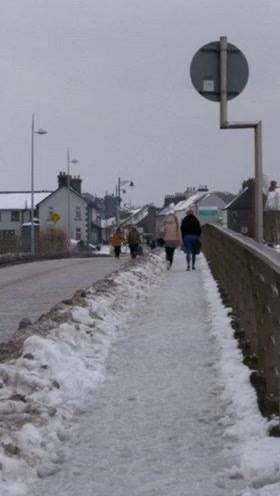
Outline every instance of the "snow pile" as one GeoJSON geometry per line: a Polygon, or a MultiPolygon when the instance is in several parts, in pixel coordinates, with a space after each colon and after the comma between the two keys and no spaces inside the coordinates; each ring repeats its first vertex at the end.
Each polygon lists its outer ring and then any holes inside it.
{"type": "Polygon", "coordinates": [[[124,324],[139,299],[145,297],[151,285],[155,283],[164,267],[162,258],[152,255],[142,263],[130,266],[127,270],[106,278],[103,285],[98,284],[85,291],[80,305],[61,305],[57,312],[60,323],[45,336],[33,334],[25,340],[22,354],[19,358],[0,365],[0,496],[19,496],[25,494],[27,489],[23,482],[29,482],[37,476],[42,477],[56,472],[64,458],[63,442],[67,439],[71,430],[71,420],[74,414],[86,408],[86,400],[93,392],[97,384],[102,381],[104,364],[111,342],[120,326],[124,324]]]}
{"type": "Polygon", "coordinates": [[[228,314],[229,309],[221,305],[221,298],[218,291],[217,284],[208,270],[204,270],[204,286],[208,301],[210,317],[210,332],[220,348],[220,361],[214,365],[219,371],[219,376],[222,383],[222,395],[227,408],[222,422],[225,427],[224,435],[230,445],[236,447],[239,466],[233,467],[230,473],[223,475],[233,478],[243,478],[248,488],[241,496],[280,496],[280,442],[278,438],[268,437],[269,426],[273,423],[262,417],[259,411],[255,392],[250,382],[250,370],[242,363],[243,357],[235,339],[228,314]]]}

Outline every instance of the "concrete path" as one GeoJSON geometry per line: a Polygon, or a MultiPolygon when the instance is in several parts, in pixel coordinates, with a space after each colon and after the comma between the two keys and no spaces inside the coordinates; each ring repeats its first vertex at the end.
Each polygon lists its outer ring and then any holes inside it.
{"type": "Polygon", "coordinates": [[[71,434],[70,455],[59,473],[36,484],[29,496],[48,496],[54,493],[64,496],[168,496],[231,496],[241,483],[223,476],[223,472],[235,463],[231,448],[223,438],[223,428],[219,422],[224,410],[213,362],[218,352],[208,333],[210,319],[202,282],[203,271],[207,270],[205,261],[201,260],[196,272],[186,272],[183,256],[177,255],[174,268],[164,274],[159,287],[153,289],[147,303],[139,307],[128,326],[121,330],[109,357],[105,382],[97,388],[96,393],[89,401],[87,413],[77,417],[75,426],[71,434]]]}

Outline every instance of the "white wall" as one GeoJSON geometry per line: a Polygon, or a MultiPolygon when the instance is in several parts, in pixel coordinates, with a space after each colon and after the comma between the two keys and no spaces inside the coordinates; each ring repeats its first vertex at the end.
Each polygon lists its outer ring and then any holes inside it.
{"type": "Polygon", "coordinates": [[[30,220],[30,212],[27,210],[18,210],[19,212],[19,221],[11,221],[11,214],[12,210],[0,210],[0,229],[1,231],[6,230],[14,230],[18,237],[21,233],[21,227],[23,223],[31,221],[30,220]]]}
{"type": "MultiPolygon", "coordinates": [[[[60,188],[55,192],[44,200],[39,206],[39,210],[40,230],[46,230],[51,227],[54,227],[50,221],[49,216],[51,211],[56,212],[60,215],[60,220],[56,223],[55,227],[64,231],[67,236],[68,230],[68,188],[60,188]]],[[[88,224],[87,211],[87,204],[85,200],[74,193],[70,190],[70,235],[71,239],[76,239],[76,229],[81,228],[81,239],[86,242],[88,241],[87,236],[87,228],[88,224]],[[78,218],[76,214],[76,207],[80,207],[81,214],[81,218],[78,218]]]]}

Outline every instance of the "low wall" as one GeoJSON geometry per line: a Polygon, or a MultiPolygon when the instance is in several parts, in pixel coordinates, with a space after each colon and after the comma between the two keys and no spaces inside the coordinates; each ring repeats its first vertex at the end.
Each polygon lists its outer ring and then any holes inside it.
{"type": "Polygon", "coordinates": [[[206,225],[203,229],[203,250],[210,266],[212,272],[219,284],[224,297],[233,310],[234,315],[238,318],[235,322],[236,335],[239,339],[240,344],[245,356],[245,361],[251,368],[256,370],[255,379],[261,386],[264,404],[263,409],[267,413],[269,409],[268,403],[270,402],[272,411],[278,411],[280,397],[279,393],[280,373],[280,254],[271,249],[243,236],[216,226],[206,225]]]}

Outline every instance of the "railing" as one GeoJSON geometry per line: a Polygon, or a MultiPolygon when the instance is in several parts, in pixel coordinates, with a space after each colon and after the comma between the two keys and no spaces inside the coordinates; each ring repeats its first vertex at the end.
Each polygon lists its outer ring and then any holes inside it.
{"type": "Polygon", "coordinates": [[[260,407],[264,414],[279,413],[280,386],[280,253],[264,245],[260,245],[251,239],[216,226],[206,225],[203,229],[203,249],[213,274],[217,280],[225,303],[233,309],[233,326],[244,355],[244,362],[254,371],[251,377],[254,384],[257,388],[260,407]]]}

